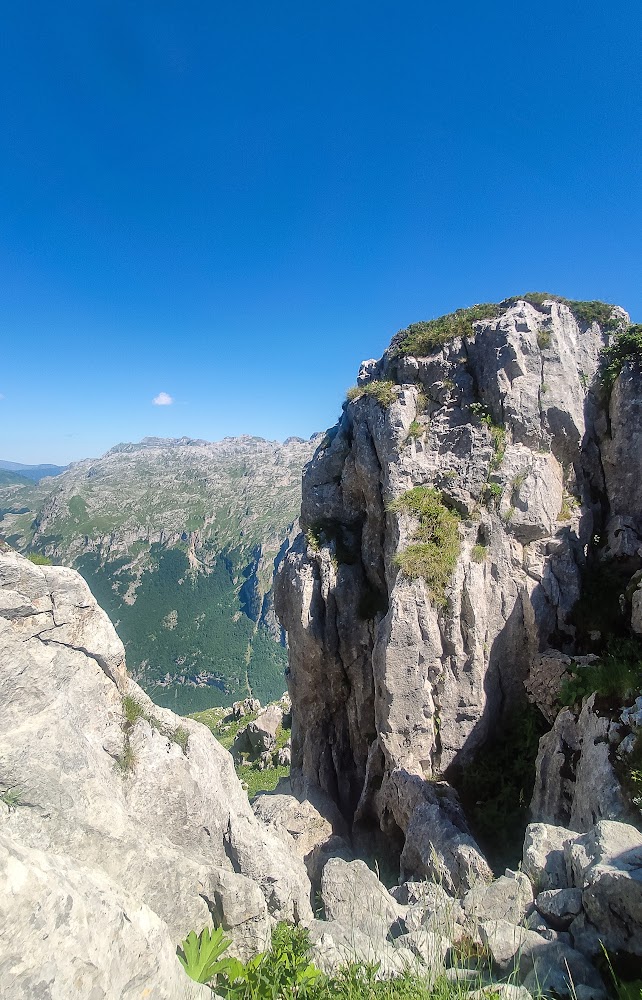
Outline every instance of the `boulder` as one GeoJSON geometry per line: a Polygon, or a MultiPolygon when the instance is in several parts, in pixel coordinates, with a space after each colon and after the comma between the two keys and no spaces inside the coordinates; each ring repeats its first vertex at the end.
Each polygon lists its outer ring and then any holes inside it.
{"type": "MultiPolygon", "coordinates": [[[[570,876],[575,887],[582,890],[582,905],[586,920],[594,930],[593,947],[598,938],[608,950],[642,958],[642,834],[633,826],[612,821],[599,821],[593,830],[567,845],[566,856],[570,876]]],[[[586,936],[586,927],[571,925],[571,933],[583,931],[582,938],[585,948],[590,948],[590,937],[586,936]]]]}
{"type": "Polygon", "coordinates": [[[279,705],[273,704],[262,711],[255,720],[249,723],[245,729],[246,737],[252,755],[256,756],[273,749],[276,743],[276,735],[278,727],[282,724],[283,713],[279,705]]]}
{"type": "Polygon", "coordinates": [[[270,944],[272,922],[269,915],[267,904],[259,886],[248,878],[225,869],[219,868],[212,871],[206,881],[201,893],[208,905],[216,926],[222,926],[233,940],[228,954],[234,955],[244,961],[269,948],[270,944]]]}
{"type": "Polygon", "coordinates": [[[402,928],[403,908],[394,900],[374,873],[360,860],[346,862],[339,858],[332,858],[326,864],[323,870],[321,884],[321,896],[326,917],[330,921],[337,920],[346,928],[354,928],[366,935],[373,941],[385,940],[391,931],[399,933],[402,928]]]}
{"type": "Polygon", "coordinates": [[[346,832],[346,824],[331,801],[318,801],[319,806],[327,811],[325,816],[308,800],[299,801],[294,795],[270,793],[257,796],[252,805],[254,813],[267,828],[287,844],[293,847],[297,854],[304,862],[314,888],[319,888],[323,867],[330,857],[337,856],[346,861],[354,860],[348,841],[340,834],[346,832]]]}
{"type": "Polygon", "coordinates": [[[67,1000],[71,997],[99,997],[103,1000],[137,1000],[146,994],[157,1000],[205,1000],[212,996],[210,989],[193,983],[184,972],[176,956],[177,940],[165,923],[151,909],[100,870],[82,865],[64,855],[62,843],[55,854],[20,844],[3,832],[0,836],[0,994],[8,1000],[34,1000],[37,996],[53,1000],[67,1000]]]}
{"type": "Polygon", "coordinates": [[[535,905],[538,911],[551,927],[559,931],[566,930],[582,910],[582,890],[575,888],[546,890],[538,894],[535,900],[535,905]]]}
{"type": "Polygon", "coordinates": [[[522,869],[530,879],[537,892],[568,887],[567,867],[564,853],[566,845],[575,841],[579,835],[563,827],[542,823],[532,823],[527,826],[524,839],[522,869]]]}
{"type": "Polygon", "coordinates": [[[521,923],[533,907],[533,890],[529,878],[520,871],[508,876],[504,875],[489,884],[482,883],[470,890],[463,899],[462,904],[466,916],[480,921],[491,920],[506,920],[515,924],[521,923]]]}

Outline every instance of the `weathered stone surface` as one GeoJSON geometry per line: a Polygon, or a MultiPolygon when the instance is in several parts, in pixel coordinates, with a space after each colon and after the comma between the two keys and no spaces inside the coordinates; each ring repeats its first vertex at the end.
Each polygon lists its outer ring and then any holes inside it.
{"type": "Polygon", "coordinates": [[[552,889],[567,888],[569,884],[565,857],[564,853],[566,844],[577,839],[577,835],[565,828],[543,823],[530,823],[526,830],[524,842],[522,870],[530,879],[537,892],[552,889]]]}
{"type": "Polygon", "coordinates": [[[99,870],[83,866],[59,853],[47,853],[18,843],[3,832],[0,837],[0,993],[8,1000],[34,1000],[37,996],[54,1000],[69,1000],[70,996],[95,997],[104,1000],[137,1000],[145,994],[161,1000],[205,1000],[212,995],[209,989],[189,981],[176,957],[176,941],[166,924],[152,910],[99,870]]]}
{"type": "Polygon", "coordinates": [[[408,970],[417,971],[420,961],[414,953],[405,947],[397,947],[379,937],[373,938],[352,924],[345,925],[338,920],[324,921],[315,920],[310,923],[311,959],[314,964],[328,975],[336,973],[341,966],[353,962],[379,964],[378,974],[382,979],[401,974],[408,970]]]}
{"type": "Polygon", "coordinates": [[[502,876],[488,885],[482,883],[474,887],[464,897],[462,903],[466,916],[482,921],[491,920],[506,920],[515,924],[521,923],[533,906],[533,890],[530,880],[525,874],[519,872],[509,876],[502,876]]]}
{"type": "Polygon", "coordinates": [[[254,721],[250,722],[246,728],[247,740],[252,754],[256,755],[273,749],[276,742],[276,733],[279,726],[282,722],[283,714],[278,705],[272,704],[263,710],[254,721]]]}
{"type": "Polygon", "coordinates": [[[246,961],[258,953],[267,949],[270,945],[272,923],[269,916],[267,904],[259,886],[248,878],[221,868],[212,871],[205,882],[201,894],[207,903],[216,926],[222,926],[231,936],[232,944],[228,953],[246,961]]]}
{"type": "Polygon", "coordinates": [[[482,922],[479,927],[482,942],[487,949],[494,963],[502,973],[510,972],[519,967],[522,957],[529,955],[536,949],[544,946],[547,942],[537,933],[511,923],[505,920],[492,920],[482,922]]]}
{"type": "Polygon", "coordinates": [[[582,908],[582,893],[580,889],[570,888],[566,889],[546,890],[538,894],[535,900],[535,905],[538,911],[553,928],[560,931],[567,929],[573,920],[580,912],[582,908]]]}
{"type": "Polygon", "coordinates": [[[3,805],[3,830],[16,844],[54,855],[62,850],[69,861],[106,875],[155,912],[167,925],[174,943],[213,921],[202,892],[214,870],[222,868],[257,882],[273,918],[310,918],[310,883],[302,861],[255,818],[227,753],[204,726],[159,708],[121,671],[120,648],[113,632],[103,655],[101,634],[108,628],[91,594],[73,571],[37,567],[17,555],[0,553],[0,592],[3,596],[0,618],[0,787],[19,790],[19,803],[10,811],[3,805]],[[126,694],[138,706],[136,722],[126,722],[121,697],[126,694]],[[173,738],[179,728],[187,735],[186,752],[173,738]],[[54,625],[58,607],[67,624],[54,625]],[[72,621],[74,630],[57,633],[72,621]]]}
{"type": "Polygon", "coordinates": [[[330,857],[340,857],[345,861],[354,860],[351,849],[343,834],[348,833],[345,822],[331,800],[317,798],[317,804],[324,810],[325,816],[308,800],[300,801],[290,794],[270,794],[258,795],[252,806],[254,813],[267,828],[295,850],[297,854],[304,862],[313,886],[319,887],[324,866],[330,857]]]}
{"type": "Polygon", "coordinates": [[[338,920],[344,927],[355,928],[375,940],[385,940],[388,934],[400,930],[403,911],[376,876],[363,861],[346,862],[339,858],[332,858],[324,866],[321,883],[321,895],[326,917],[329,921],[338,920]]]}
{"type": "MultiPolygon", "coordinates": [[[[569,872],[575,886],[582,889],[582,903],[585,916],[607,949],[642,957],[642,834],[636,828],[624,823],[601,821],[589,832],[567,846],[566,855],[569,872]]],[[[584,944],[586,948],[588,938],[584,935],[584,944]]]]}
{"type": "MultiPolygon", "coordinates": [[[[361,383],[384,378],[395,382],[395,400],[386,408],[367,395],[348,403],[336,429],[316,452],[304,475],[301,523],[315,543],[301,535],[287,553],[275,586],[275,606],[289,637],[290,688],[294,709],[292,748],[293,786],[299,795],[315,784],[332,796],[356,830],[367,832],[376,822],[385,835],[403,845],[402,867],[405,874],[430,874],[437,866],[462,891],[473,886],[459,870],[480,867],[477,861],[438,858],[436,865],[428,862],[426,811],[434,829],[449,821],[447,802],[431,802],[431,782],[453,764],[464,767],[509,712],[524,706],[524,680],[553,635],[570,645],[575,631],[569,616],[580,593],[582,569],[593,526],[588,479],[599,474],[600,433],[595,428],[596,408],[587,405],[587,388],[595,372],[604,336],[597,324],[579,324],[566,304],[550,301],[537,307],[517,300],[496,319],[475,322],[473,336],[441,345],[425,358],[399,357],[394,344],[378,363],[369,362],[361,371],[361,383]],[[391,512],[389,502],[415,486],[435,487],[447,505],[463,515],[459,530],[461,552],[442,606],[422,579],[410,579],[399,571],[396,556],[411,543],[418,523],[411,515],[391,512]],[[561,528],[562,468],[573,469],[568,485],[578,497],[577,507],[561,528]],[[409,780],[427,785],[427,795],[414,794],[412,810],[398,802],[400,788],[409,780]],[[504,442],[497,452],[489,422],[504,426],[504,442]],[[498,503],[488,502],[488,482],[495,483],[498,503]],[[425,431],[416,438],[407,433],[414,420],[425,431]],[[475,545],[483,545],[482,560],[470,558],[475,545]]],[[[480,852],[471,842],[461,849],[471,858],[480,852]]],[[[439,856],[444,840],[433,840],[433,854],[439,856]]]]}

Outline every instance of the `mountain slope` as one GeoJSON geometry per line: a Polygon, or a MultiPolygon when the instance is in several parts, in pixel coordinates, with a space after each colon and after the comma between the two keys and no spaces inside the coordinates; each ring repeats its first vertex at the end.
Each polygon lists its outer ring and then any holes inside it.
{"type": "Polygon", "coordinates": [[[267,702],[283,693],[285,653],[272,607],[272,576],[300,507],[301,471],[316,443],[293,438],[282,444],[247,436],[214,443],[184,438],[178,440],[148,438],[137,444],[120,444],[98,459],[75,463],[56,479],[37,484],[0,486],[0,530],[5,539],[22,551],[35,551],[80,570],[125,641],[131,674],[162,704],[184,713],[226,703],[251,693],[267,702]]]}

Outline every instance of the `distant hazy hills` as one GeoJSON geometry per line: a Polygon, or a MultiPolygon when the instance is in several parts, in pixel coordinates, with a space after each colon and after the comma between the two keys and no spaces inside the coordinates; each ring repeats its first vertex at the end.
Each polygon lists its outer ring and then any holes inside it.
{"type": "Polygon", "coordinates": [[[272,607],[272,577],[300,508],[301,473],[320,438],[307,441],[292,437],[283,444],[247,436],[210,443],[201,440],[147,438],[137,444],[119,444],[99,459],[76,462],[53,479],[27,480],[24,466],[0,472],[0,535],[21,551],[33,551],[79,569],[114,622],[126,646],[129,671],[161,703],[183,713],[228,703],[250,692],[266,702],[283,693],[286,655],[272,607]]]}
{"type": "MultiPolygon", "coordinates": [[[[37,482],[43,478],[47,477],[56,476],[65,471],[67,466],[63,467],[49,464],[31,465],[25,465],[18,463],[8,461],[0,460],[0,472],[12,473],[27,479],[37,482]]],[[[0,474],[0,484],[12,481],[0,474]]]]}

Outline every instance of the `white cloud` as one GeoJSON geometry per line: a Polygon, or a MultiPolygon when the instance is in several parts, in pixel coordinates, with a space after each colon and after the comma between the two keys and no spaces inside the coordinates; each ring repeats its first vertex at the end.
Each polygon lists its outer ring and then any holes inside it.
{"type": "Polygon", "coordinates": [[[152,401],[154,405],[161,406],[165,406],[173,404],[174,400],[168,393],[164,392],[160,392],[152,401]]]}

